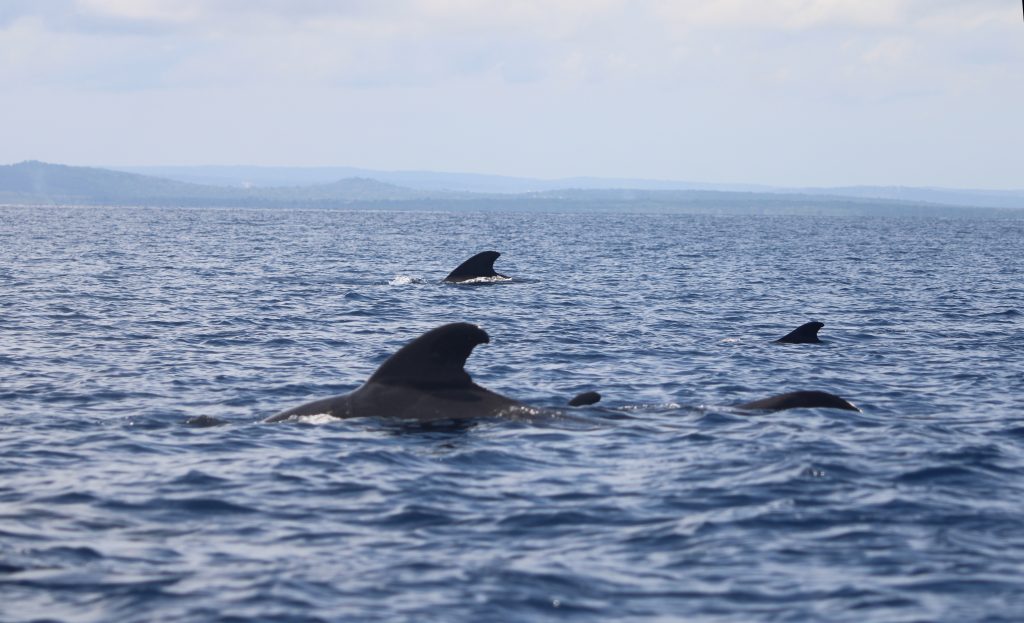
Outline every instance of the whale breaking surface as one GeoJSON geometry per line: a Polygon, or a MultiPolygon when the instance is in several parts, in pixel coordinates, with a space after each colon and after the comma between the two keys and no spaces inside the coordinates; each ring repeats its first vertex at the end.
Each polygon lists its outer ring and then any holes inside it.
{"type": "Polygon", "coordinates": [[[336,418],[381,417],[427,421],[462,419],[494,415],[525,407],[518,402],[477,385],[464,369],[465,362],[476,346],[490,342],[489,334],[475,325],[462,322],[443,325],[427,332],[406,345],[386,360],[363,385],[350,393],[311,402],[272,416],[265,421],[275,422],[298,416],[328,414],[336,418]]]}
{"type": "Polygon", "coordinates": [[[501,254],[496,251],[483,251],[471,257],[458,266],[445,277],[442,282],[458,284],[483,283],[506,281],[512,279],[506,275],[498,273],[494,270],[494,263],[501,254]]]}
{"type": "MultiPolygon", "coordinates": [[[[365,383],[350,393],[316,400],[281,412],[267,418],[266,422],[278,422],[304,416],[327,415],[340,419],[374,417],[429,422],[534,413],[535,408],[489,390],[475,383],[463,367],[476,346],[491,342],[488,333],[472,323],[458,322],[440,326],[425,333],[404,346],[386,360],[365,383]]],[[[821,391],[797,391],[736,406],[740,411],[774,411],[797,408],[833,408],[859,410],[840,397],[821,391]]],[[[591,406],[602,400],[599,393],[592,391],[579,394],[569,401],[569,406],[591,406]]]]}

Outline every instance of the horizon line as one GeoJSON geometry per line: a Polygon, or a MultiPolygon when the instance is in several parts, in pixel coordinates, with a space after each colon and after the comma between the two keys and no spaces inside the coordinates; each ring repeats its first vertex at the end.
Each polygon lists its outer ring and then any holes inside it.
{"type": "MultiPolygon", "coordinates": [[[[446,175],[502,179],[512,181],[555,183],[574,180],[627,182],[727,187],[744,187],[748,189],[798,190],[861,189],[897,189],[1005,193],[1024,193],[1024,187],[1011,188],[917,185],[886,183],[856,183],[825,185],[790,185],[773,183],[697,181],[652,177],[581,175],[554,177],[545,177],[491,173],[421,169],[379,169],[348,165],[277,165],[255,164],[212,164],[86,165],[30,159],[25,159],[0,166],[12,166],[35,163],[49,165],[131,172],[142,169],[201,169],[234,168],[294,170],[315,170],[348,169],[369,173],[446,175]]],[[[608,186],[601,189],[632,189],[620,186],[608,186]]],[[[162,177],[157,174],[150,177],[162,177]]]]}

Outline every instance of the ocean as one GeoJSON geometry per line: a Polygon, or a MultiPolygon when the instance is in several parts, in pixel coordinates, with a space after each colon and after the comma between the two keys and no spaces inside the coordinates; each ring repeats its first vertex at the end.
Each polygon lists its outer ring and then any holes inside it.
{"type": "Polygon", "coordinates": [[[6,207],[0,218],[0,621],[888,621],[1021,621],[1024,606],[1024,219],[810,216],[6,207]],[[534,421],[493,419],[424,425],[370,419],[261,423],[277,411],[358,387],[389,354],[432,327],[457,320],[476,323],[491,335],[465,366],[478,384],[530,405],[562,411],[534,421]],[[801,388],[835,392],[862,410],[805,409],[751,415],[733,405],[801,388]],[[502,252],[495,268],[513,282],[475,287],[439,283],[463,259],[488,248],[502,252]],[[821,345],[783,345],[772,341],[811,319],[824,322],[821,345]],[[592,407],[565,408],[570,397],[590,389],[604,397],[592,407]],[[186,424],[201,415],[224,423],[210,428],[186,424]]]}

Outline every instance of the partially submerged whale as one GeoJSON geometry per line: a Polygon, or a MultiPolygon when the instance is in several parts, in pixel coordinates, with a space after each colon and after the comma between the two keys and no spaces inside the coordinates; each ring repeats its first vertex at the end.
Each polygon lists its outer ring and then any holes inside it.
{"type": "Polygon", "coordinates": [[[820,322],[808,322],[800,326],[781,338],[774,341],[777,343],[796,343],[800,344],[807,343],[822,343],[818,336],[818,331],[826,325],[820,322]]]}
{"type": "Polygon", "coordinates": [[[423,421],[456,420],[513,413],[530,409],[521,403],[493,392],[474,383],[463,367],[475,346],[489,342],[488,333],[471,323],[454,323],[441,326],[427,332],[404,346],[385,361],[363,385],[350,393],[311,402],[276,414],[264,421],[275,422],[298,416],[326,414],[339,418],[368,417],[372,416],[423,421]]]}
{"type": "MultiPolygon", "coordinates": [[[[428,422],[498,416],[533,416],[549,411],[554,415],[560,412],[533,408],[477,385],[464,369],[466,361],[476,346],[490,341],[488,334],[474,324],[461,322],[443,325],[427,332],[404,346],[386,360],[365,383],[350,393],[318,400],[289,409],[267,418],[265,422],[278,422],[295,417],[325,414],[338,418],[377,417],[428,422]]],[[[775,411],[788,409],[821,407],[860,411],[855,406],[835,395],[819,391],[797,391],[739,405],[735,408],[746,411],[775,411]]],[[[595,405],[602,398],[598,392],[588,391],[578,395],[569,402],[570,406],[595,405]]],[[[205,421],[197,421],[192,425],[205,426],[212,425],[205,421]]]]}
{"type": "Polygon", "coordinates": [[[463,283],[471,281],[489,279],[511,279],[507,276],[496,272],[493,267],[494,263],[501,254],[495,251],[485,251],[477,254],[465,261],[448,274],[442,282],[449,283],[463,283]]]}
{"type": "Polygon", "coordinates": [[[746,411],[776,411],[799,408],[830,408],[855,411],[861,411],[857,407],[840,397],[836,395],[821,391],[795,391],[739,405],[735,408],[746,411]]]}

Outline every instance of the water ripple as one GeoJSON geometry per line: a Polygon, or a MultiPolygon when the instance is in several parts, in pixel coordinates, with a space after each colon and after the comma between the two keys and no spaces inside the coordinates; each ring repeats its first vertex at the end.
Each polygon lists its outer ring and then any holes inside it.
{"type": "Polygon", "coordinates": [[[1021,221],[619,214],[387,213],[320,210],[0,209],[0,475],[0,620],[92,621],[322,621],[639,620],[1018,621],[1024,611],[1024,486],[1024,375],[1021,221]],[[539,407],[559,408],[580,391],[600,390],[602,403],[560,417],[424,425],[368,420],[259,424],[281,408],[355,388],[392,352],[423,330],[454,320],[478,322],[492,337],[468,361],[476,382],[539,407]],[[851,399],[862,413],[814,409],[750,416],[732,405],[795,389],[824,389],[851,399]],[[462,289],[438,283],[455,265],[482,248],[498,248],[512,283],[462,289]],[[822,345],[774,345],[771,341],[811,318],[825,322],[822,345]]]}

